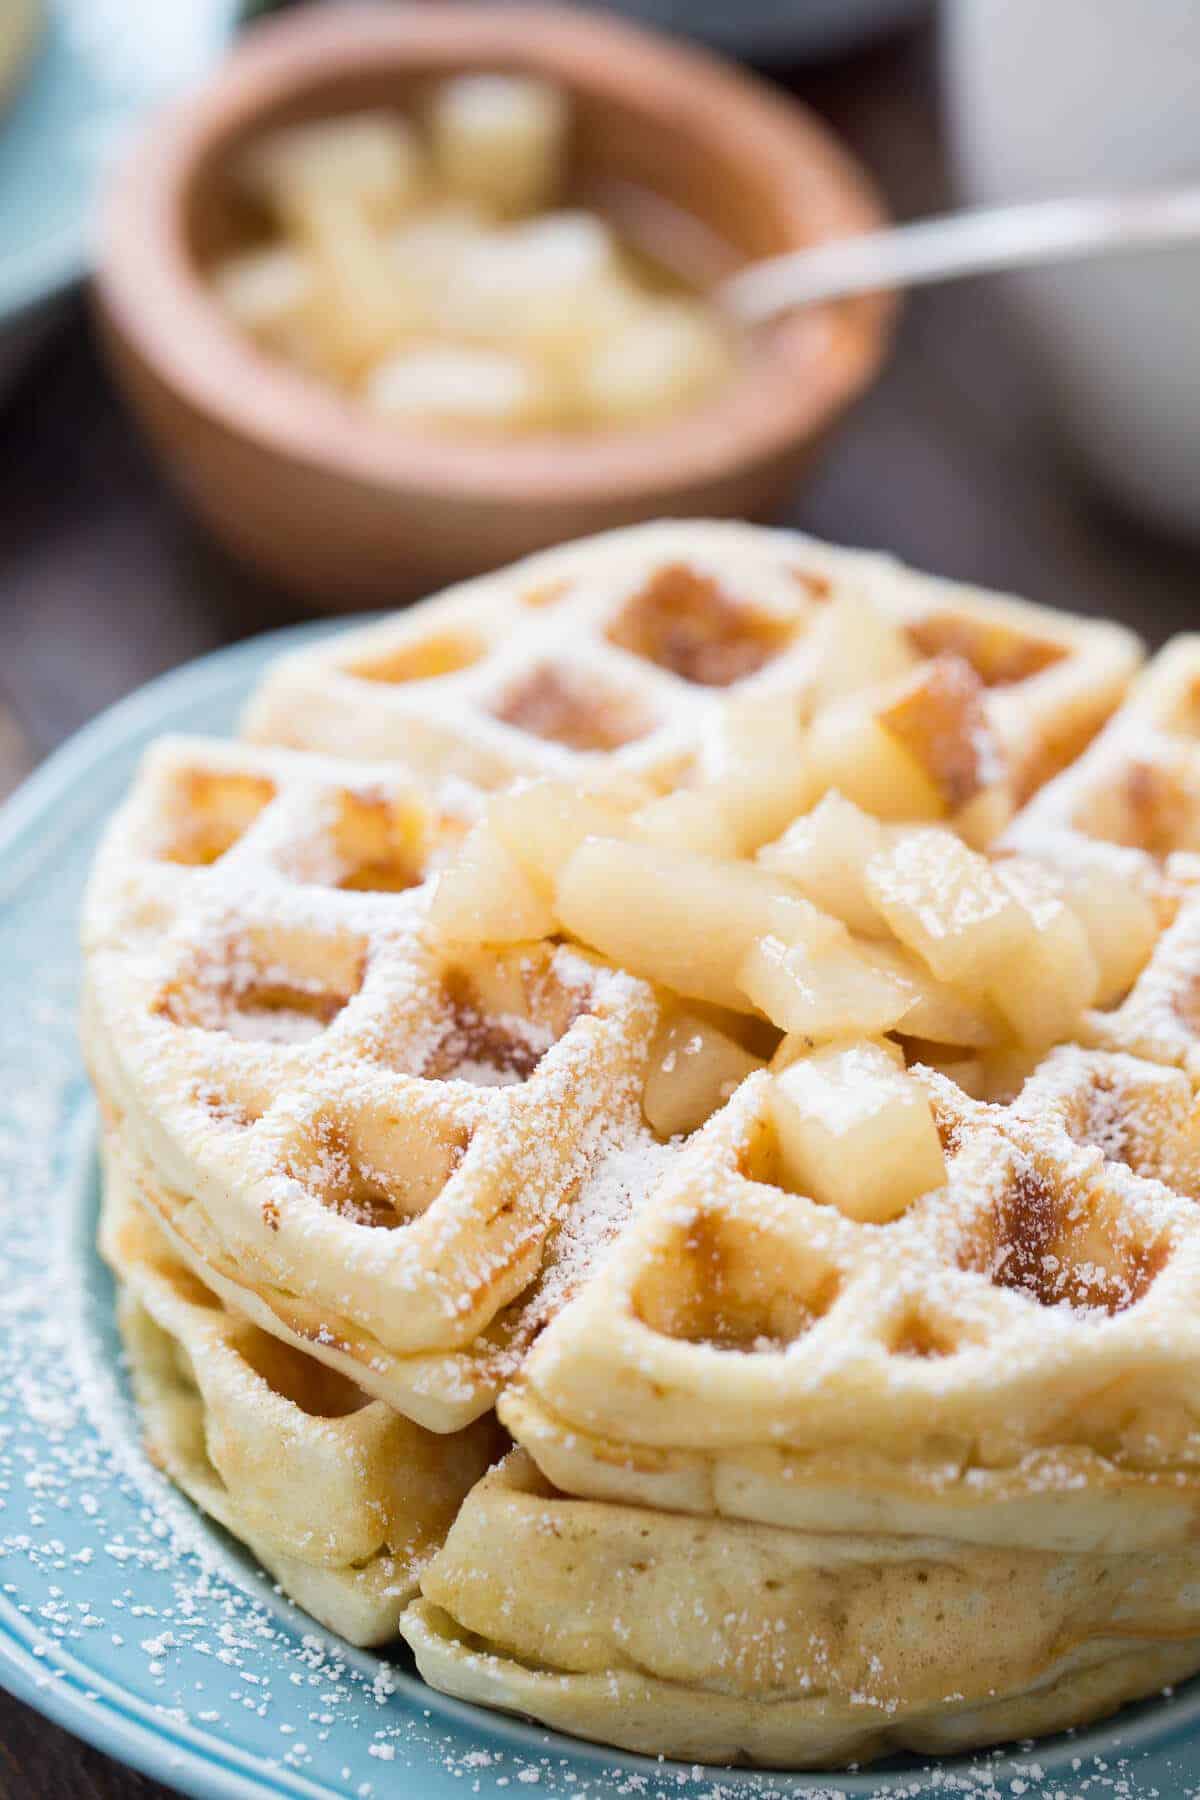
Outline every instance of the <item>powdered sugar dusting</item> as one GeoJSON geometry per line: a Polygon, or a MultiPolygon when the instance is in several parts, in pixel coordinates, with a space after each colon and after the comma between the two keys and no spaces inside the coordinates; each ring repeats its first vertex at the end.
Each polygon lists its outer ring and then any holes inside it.
{"type": "Polygon", "coordinates": [[[650,1199],[675,1155],[675,1146],[662,1144],[644,1127],[633,1126],[599,1158],[565,1211],[550,1245],[547,1266],[533,1301],[532,1319],[536,1326],[549,1321],[600,1267],[626,1224],[650,1199]]]}
{"type": "MultiPolygon", "coordinates": [[[[497,1198],[497,1219],[515,1212],[545,1258],[543,1273],[508,1311],[520,1320],[495,1361],[499,1379],[512,1374],[532,1337],[596,1276],[606,1282],[648,1220],[668,1169],[692,1185],[669,1193],[663,1215],[697,1281],[696,1304],[664,1311],[660,1331],[676,1338],[675,1369],[721,1349],[730,1368],[784,1364],[806,1428],[846,1405],[838,1382],[873,1352],[887,1353],[885,1429],[915,1437],[927,1413],[936,1423],[979,1393],[967,1357],[982,1345],[1019,1377],[1037,1362],[1068,1372],[1150,1292],[1159,1303],[1178,1279],[1178,1245],[1190,1235],[1186,1208],[1164,1182],[1168,1152],[1144,1131],[1121,1135],[1100,1097],[1075,1131],[1057,1120],[1052,1134],[1014,1109],[959,1107],[951,1150],[959,1180],[920,1198],[906,1219],[871,1238],[794,1191],[772,1158],[770,1120],[753,1116],[754,1091],[733,1095],[741,1133],[730,1143],[722,1115],[694,1151],[658,1144],[635,1122],[649,995],[628,977],[605,975],[574,952],[556,953],[553,983],[532,951],[501,972],[521,993],[463,1005],[427,953],[421,884],[382,893],[393,852],[328,856],[320,844],[291,868],[278,855],[289,830],[286,796],[258,812],[212,863],[184,875],[285,935],[221,948],[204,930],[172,948],[217,958],[200,988],[213,1009],[148,1031],[140,1074],[152,1068],[169,1125],[205,1158],[210,1193],[232,1174],[252,1176],[270,1194],[265,1257],[304,1294],[354,1315],[365,1293],[383,1319],[382,1295],[411,1315],[430,1288],[415,1240],[436,1259],[455,1251],[455,1205],[471,1187],[497,1198]],[[252,1065],[267,1093],[262,1111],[242,1109],[216,1078],[252,1065]],[[721,1343],[705,1340],[706,1282],[720,1293],[721,1343]],[[387,1137],[416,1118],[432,1154],[387,1137]],[[393,1193],[396,1167],[418,1172],[402,1198],[393,1193]],[[542,1128],[545,1119],[570,1121],[563,1133],[542,1128]]],[[[275,1688],[290,1653],[276,1622],[233,1588],[237,1625],[216,1654],[232,1685],[209,1695],[201,1717],[218,1732],[236,1707],[287,1742],[276,1766],[373,1791],[363,1758],[331,1775],[320,1746],[345,1729],[371,1765],[418,1767],[437,1748],[436,1701],[406,1686],[404,1675],[322,1645],[319,1701],[300,1729],[275,1688]]],[[[513,1751],[505,1727],[480,1725],[488,1749],[446,1753],[445,1768],[457,1780],[651,1794],[688,1785],[711,1796],[747,1787],[778,1792],[774,1780],[586,1761],[513,1751]]],[[[137,1641],[168,1720],[190,1718],[184,1668],[197,1645],[191,1627],[226,1574],[219,1567],[204,1592],[138,1601],[154,1617],[137,1641]]],[[[512,1244],[502,1241],[460,1261],[461,1288],[443,1285],[439,1302],[462,1317],[476,1293],[511,1278],[512,1244]]],[[[34,1393],[23,1369],[26,1416],[47,1434],[59,1430],[67,1397],[34,1393]]],[[[177,1561],[188,1539],[151,1500],[138,1517],[177,1561]]],[[[985,1792],[1007,1765],[996,1758],[967,1775],[942,1769],[932,1784],[985,1792]]],[[[137,1562],[140,1585],[168,1572],[125,1526],[117,1563],[137,1562]]],[[[712,1379],[692,1400],[696,1417],[737,1410],[736,1390],[712,1379]]],[[[183,892],[176,869],[147,876],[145,919],[183,892]]],[[[1156,1313],[1135,1337],[1146,1365],[1173,1345],[1156,1313]]],[[[1168,1445],[1176,1422],[1155,1417],[1140,1439],[1151,1461],[1168,1445]]],[[[868,1658],[853,1704],[879,1697],[878,1667],[868,1658]]],[[[307,814],[327,836],[343,813],[318,807],[307,814]]],[[[981,922],[973,905],[949,910],[952,929],[981,922]]],[[[76,1389],[100,1417],[105,1409],[86,1373],[76,1389]]],[[[1043,1778],[1013,1764],[1012,1792],[1043,1778]]],[[[41,1616],[67,1631],[52,1590],[41,1616]]],[[[655,1381],[653,1356],[621,1374],[655,1381]]],[[[104,1629],[103,1609],[89,1601],[86,1628],[104,1629]]],[[[39,1505],[56,1485],[38,1480],[39,1505]]]]}
{"type": "MultiPolygon", "coordinates": [[[[775,1777],[653,1763],[569,1744],[553,1734],[480,1715],[472,1727],[415,1679],[407,1662],[355,1652],[319,1629],[266,1585],[145,1460],[115,1359],[109,1286],[94,1264],[90,1167],[93,1133],[75,1042],[77,966],[73,947],[76,909],[90,842],[70,816],[64,839],[47,838],[44,859],[6,862],[6,955],[0,968],[0,1067],[5,1072],[0,1125],[0,1193],[5,1275],[0,1303],[0,1633],[23,1647],[32,1692],[53,1690],[84,1733],[94,1728],[85,1695],[106,1720],[131,1719],[159,1744],[161,1775],[191,1783],[200,1757],[273,1792],[373,1800],[436,1778],[496,1798],[524,1790],[646,1800],[687,1792],[702,1800],[781,1792],[775,1777]]],[[[596,1174],[595,1214],[610,1221],[625,1205],[601,1197],[620,1167],[625,1191],[645,1152],[630,1140],[613,1147],[614,1170],[596,1174]]],[[[104,767],[75,791],[91,805],[106,804],[104,767]]],[[[986,1797],[992,1778],[982,1774],[961,1790],[986,1797]]],[[[817,1800],[844,1793],[842,1783],[816,1784],[817,1800]]]]}

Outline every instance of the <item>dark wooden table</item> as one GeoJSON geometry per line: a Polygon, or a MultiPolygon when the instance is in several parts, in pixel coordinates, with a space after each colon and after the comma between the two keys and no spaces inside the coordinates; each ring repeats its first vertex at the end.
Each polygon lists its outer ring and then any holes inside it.
{"type": "MultiPolygon", "coordinates": [[[[788,520],[835,541],[889,548],[924,568],[1011,589],[1038,600],[1126,620],[1155,642],[1200,620],[1200,550],[1154,540],[1112,515],[1078,486],[1057,452],[1040,410],[1038,379],[994,283],[962,283],[916,296],[904,315],[890,368],[832,443],[826,460],[789,507],[788,520]]],[[[0,418],[0,456],[6,499],[0,519],[0,789],[92,715],[153,675],[201,652],[297,616],[295,604],[234,568],[205,541],[163,483],[99,370],[81,304],[0,418]]],[[[786,84],[828,116],[871,167],[900,217],[938,210],[953,199],[939,126],[932,40],[926,31],[832,68],[786,75],[786,84]]],[[[108,1800],[164,1794],[0,1694],[0,1797],[98,1796],[108,1800]]]]}

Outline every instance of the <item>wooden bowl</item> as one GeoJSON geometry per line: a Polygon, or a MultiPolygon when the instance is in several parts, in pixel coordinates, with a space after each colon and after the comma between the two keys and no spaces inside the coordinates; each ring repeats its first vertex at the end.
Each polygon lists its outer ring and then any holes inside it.
{"type": "Polygon", "coordinates": [[[330,388],[262,356],[215,307],[200,271],[229,232],[231,155],[261,130],[285,121],[401,102],[411,84],[464,69],[533,71],[564,85],[574,100],[573,177],[581,196],[604,203],[625,232],[653,242],[660,258],[704,284],[755,258],[877,226],[881,209],[864,174],[811,115],[714,58],[601,15],[543,7],[442,4],[331,7],[286,16],[253,29],[208,86],[160,120],[120,173],[103,214],[98,296],[102,332],[121,383],[172,473],[219,538],[258,569],[328,609],[384,604],[574,536],[660,515],[758,516],[772,508],[826,431],[879,367],[891,304],[876,296],[796,314],[752,336],[737,371],[710,402],[666,423],[588,436],[547,435],[504,442],[437,437],[379,419],[330,388]]]}

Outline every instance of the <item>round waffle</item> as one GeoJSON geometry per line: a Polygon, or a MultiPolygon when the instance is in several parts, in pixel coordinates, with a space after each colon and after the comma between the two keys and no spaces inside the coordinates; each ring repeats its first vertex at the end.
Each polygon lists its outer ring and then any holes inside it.
{"type": "MultiPolygon", "coordinates": [[[[1200,1666],[1193,1543],[1200,1520],[1200,1439],[1191,1398],[1200,1366],[1200,1128],[1196,1103],[1200,904],[1191,820],[1195,651],[1168,651],[1120,704],[1139,652],[1125,632],[915,576],[891,562],[748,527],[660,525],[566,548],[280,662],[250,706],[243,743],[171,740],[150,755],[100,854],[87,901],[84,1039],[123,1185],[179,1283],[208,1294],[207,1328],[128,1276],[126,1318],[153,1440],[177,1479],[249,1541],[301,1602],[334,1615],[296,1543],[262,1536],[271,1471],[234,1458],[212,1485],[230,1346],[367,1397],[351,1417],[396,1422],[419,1447],[491,1444],[493,1405],[518,1448],[439,1520],[399,1625],[434,1685],[611,1742],[691,1758],[827,1764],[901,1747],[954,1748],[1076,1723],[1200,1666]]],[[[320,1514],[330,1545],[354,1542],[362,1511],[354,1485],[320,1514]]],[[[389,1613],[351,1615],[345,1630],[374,1637],[401,1612],[390,1576],[389,1613]]]]}

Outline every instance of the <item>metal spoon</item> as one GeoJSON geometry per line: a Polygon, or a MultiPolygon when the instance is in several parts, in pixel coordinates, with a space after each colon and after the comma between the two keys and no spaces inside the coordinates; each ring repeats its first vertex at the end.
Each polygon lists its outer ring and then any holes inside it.
{"type": "Polygon", "coordinates": [[[914,286],[1003,269],[1115,254],[1200,240],[1200,185],[1191,185],[1101,196],[1066,198],[954,213],[851,238],[840,239],[755,264],[721,284],[717,299],[744,324],[754,325],[793,308],[874,291],[914,286]]]}

